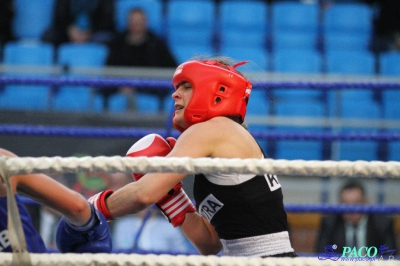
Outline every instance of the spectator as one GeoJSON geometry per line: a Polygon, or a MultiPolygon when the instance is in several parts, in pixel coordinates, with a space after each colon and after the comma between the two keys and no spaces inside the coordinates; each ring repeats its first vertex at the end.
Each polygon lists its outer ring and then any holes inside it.
{"type": "Polygon", "coordinates": [[[45,33],[43,37],[43,41],[50,42],[57,46],[67,42],[80,43],[90,41],[103,43],[107,44],[112,41],[115,32],[114,15],[114,0],[57,0],[55,4],[53,24],[45,33]]]}
{"type": "Polygon", "coordinates": [[[163,216],[154,207],[135,214],[127,216],[114,221],[114,224],[112,232],[113,244],[113,251],[130,250],[134,252],[141,251],[157,253],[197,253],[194,247],[186,239],[181,230],[175,230],[163,216]]]}
{"type": "MultiPolygon", "coordinates": [[[[374,246],[378,248],[382,245],[387,245],[389,249],[396,249],[394,225],[392,218],[383,215],[355,213],[347,213],[343,214],[333,214],[323,217],[318,235],[316,253],[323,252],[325,247],[334,244],[338,247],[335,252],[342,254],[344,246],[354,247],[359,248],[364,246],[369,247],[374,246]]],[[[339,195],[341,204],[367,204],[368,202],[363,184],[355,180],[350,180],[344,184],[340,191],[339,195]]]]}
{"type": "MultiPolygon", "coordinates": [[[[168,67],[175,68],[177,64],[172,54],[164,41],[148,28],[146,14],[141,8],[134,8],[129,12],[127,20],[127,30],[117,36],[110,49],[110,53],[107,61],[107,65],[112,66],[116,66],[131,67],[135,66],[146,67],[168,67]]],[[[163,108],[162,103],[164,98],[170,95],[170,91],[155,89],[144,89],[128,87],[121,87],[119,88],[110,88],[101,90],[101,93],[105,99],[105,109],[108,109],[108,100],[110,95],[119,92],[125,93],[129,95],[131,99],[131,109],[135,109],[134,96],[135,91],[146,93],[156,94],[158,96],[160,104],[159,108],[160,112],[163,108]]]]}
{"type": "Polygon", "coordinates": [[[4,0],[0,1],[0,46],[3,46],[6,42],[14,40],[13,34],[12,31],[12,22],[14,15],[14,5],[13,0],[4,0]]]}
{"type": "Polygon", "coordinates": [[[371,46],[371,50],[376,53],[400,50],[400,1],[384,0],[364,0],[365,3],[372,5],[371,9],[372,8],[375,10],[372,23],[373,23],[373,36],[371,46]]]}

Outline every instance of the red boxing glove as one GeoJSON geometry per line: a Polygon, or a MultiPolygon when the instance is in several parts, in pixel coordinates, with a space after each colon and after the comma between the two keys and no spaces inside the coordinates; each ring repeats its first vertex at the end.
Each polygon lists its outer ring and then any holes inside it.
{"type": "MultiPolygon", "coordinates": [[[[149,134],[139,140],[131,146],[126,155],[126,156],[131,157],[135,157],[144,156],[148,157],[159,156],[166,156],[172,149],[175,144],[176,139],[169,137],[165,140],[160,134],[149,134]]],[[[140,179],[144,174],[140,173],[132,173],[133,177],[136,181],[140,179]]]]}
{"type": "MultiPolygon", "coordinates": [[[[189,212],[195,212],[196,210],[190,199],[182,188],[183,183],[180,182],[172,188],[161,200],[156,203],[156,205],[162,212],[169,222],[175,227],[176,227],[182,224],[185,218],[185,214],[189,212]]],[[[126,155],[130,157],[145,156],[149,157],[158,156],[166,156],[173,148],[176,142],[176,139],[172,137],[168,137],[165,139],[161,136],[157,134],[150,134],[135,142],[128,151],[126,155]]],[[[133,173],[133,177],[137,182],[144,174],[133,173]]]]}
{"type": "Polygon", "coordinates": [[[172,188],[163,198],[156,203],[156,205],[162,212],[169,222],[175,227],[176,227],[182,224],[185,218],[186,213],[196,212],[196,209],[184,190],[182,188],[183,183],[180,182],[172,188]]]}
{"type": "Polygon", "coordinates": [[[176,141],[176,139],[172,137],[167,137],[166,140],[170,146],[172,151],[173,147],[174,148],[176,141]]]}
{"type": "Polygon", "coordinates": [[[88,199],[88,202],[92,204],[96,210],[97,210],[102,214],[103,214],[107,221],[114,220],[114,219],[111,215],[106,206],[106,199],[115,191],[110,190],[106,190],[96,194],[88,199]]]}

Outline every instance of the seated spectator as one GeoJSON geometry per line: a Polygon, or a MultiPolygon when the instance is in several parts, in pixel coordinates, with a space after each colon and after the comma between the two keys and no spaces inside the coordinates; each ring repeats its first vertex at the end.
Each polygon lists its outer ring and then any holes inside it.
{"type": "Polygon", "coordinates": [[[50,42],[57,46],[63,43],[71,42],[76,43],[88,42],[88,41],[104,43],[108,44],[112,41],[115,33],[114,14],[114,0],[56,0],[54,12],[54,17],[52,26],[47,30],[42,38],[43,41],[50,42]]]}
{"type": "MultiPolygon", "coordinates": [[[[324,251],[326,247],[335,244],[338,246],[335,252],[342,254],[344,245],[352,248],[369,247],[374,246],[378,248],[382,245],[386,245],[390,250],[397,249],[396,244],[394,227],[394,223],[392,218],[388,216],[375,214],[349,213],[338,214],[336,213],[323,217],[319,231],[315,252],[319,253],[324,251]]],[[[350,180],[343,185],[339,194],[341,204],[367,204],[368,202],[364,187],[358,180],[350,180]]]]}
{"type": "Polygon", "coordinates": [[[400,51],[400,1],[386,0],[365,0],[369,3],[374,5],[372,6],[377,9],[376,11],[376,15],[373,19],[374,35],[372,43],[372,50],[377,53],[391,51],[400,51]]]}
{"type": "Polygon", "coordinates": [[[4,0],[0,1],[0,46],[2,47],[6,42],[14,40],[13,34],[12,31],[12,22],[14,15],[14,5],[13,0],[4,0]]]}
{"type": "MultiPolygon", "coordinates": [[[[172,54],[164,41],[160,38],[148,28],[146,14],[141,8],[134,8],[129,12],[127,20],[127,30],[117,36],[110,48],[110,53],[107,61],[107,65],[112,66],[135,67],[133,66],[148,67],[165,67],[176,68],[177,64],[172,54]]],[[[153,89],[144,89],[128,87],[122,87],[118,88],[111,88],[103,89],[99,92],[105,97],[105,109],[109,108],[107,104],[109,96],[115,93],[120,92],[128,94],[131,99],[131,105],[130,109],[135,109],[134,96],[135,91],[146,93],[156,94],[159,98],[160,103],[159,110],[163,109],[162,103],[164,98],[170,95],[171,92],[165,90],[153,89]]]]}
{"type": "Polygon", "coordinates": [[[142,251],[140,252],[163,253],[184,253],[182,254],[193,253],[198,254],[198,253],[191,243],[186,239],[181,230],[175,230],[156,208],[150,208],[137,214],[127,216],[114,221],[112,229],[113,247],[114,252],[128,251],[135,252],[142,251]]]}

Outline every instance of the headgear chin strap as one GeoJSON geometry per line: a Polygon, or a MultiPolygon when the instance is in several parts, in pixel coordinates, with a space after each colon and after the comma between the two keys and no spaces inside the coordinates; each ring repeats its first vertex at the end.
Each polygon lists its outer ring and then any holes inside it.
{"type": "MultiPolygon", "coordinates": [[[[188,127],[196,123],[205,121],[217,116],[238,116],[243,123],[246,113],[246,109],[252,88],[252,83],[242,76],[235,68],[248,62],[246,61],[240,62],[232,66],[228,66],[217,61],[213,60],[195,60],[188,61],[178,66],[173,77],[172,82],[175,89],[184,82],[189,82],[192,86],[192,96],[184,111],[184,118],[188,125],[188,127]]],[[[174,127],[181,132],[186,130],[174,124],[174,127]]]]}

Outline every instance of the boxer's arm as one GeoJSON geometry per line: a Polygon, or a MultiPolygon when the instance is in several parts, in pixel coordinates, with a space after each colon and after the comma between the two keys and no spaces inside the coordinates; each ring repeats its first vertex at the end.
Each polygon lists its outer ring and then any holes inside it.
{"type": "MultiPolygon", "coordinates": [[[[14,193],[17,191],[22,193],[32,199],[41,204],[49,207],[65,216],[69,223],[79,226],[84,224],[88,221],[91,212],[85,198],[78,193],[66,187],[49,176],[42,174],[27,174],[23,175],[15,175],[11,177],[11,183],[13,187],[14,193]]],[[[5,149],[0,148],[0,156],[17,157],[17,155],[5,149]]]]}
{"type": "MultiPolygon", "coordinates": [[[[25,175],[15,175],[11,177],[15,189],[22,192],[32,199],[59,212],[63,215],[58,226],[56,237],[57,246],[61,252],[82,252],[96,253],[111,252],[112,246],[110,231],[108,225],[104,216],[95,210],[93,206],[88,203],[84,197],[76,192],[68,188],[46,175],[42,174],[27,174],[25,175]]],[[[0,153],[10,157],[16,157],[16,155],[11,153],[7,153],[2,149],[0,153]]]]}
{"type": "MultiPolygon", "coordinates": [[[[175,227],[179,226],[184,221],[186,212],[195,212],[195,208],[185,191],[181,188],[183,184],[181,180],[161,199],[155,204],[161,211],[167,220],[175,227]]],[[[149,157],[158,156],[165,156],[171,152],[176,143],[176,139],[171,137],[164,138],[157,134],[149,134],[139,140],[131,146],[127,153],[127,156],[132,157],[145,156],[149,157]]],[[[133,177],[137,182],[144,174],[133,174],[133,177]]],[[[112,217],[109,213],[106,216],[112,217]]]]}
{"type": "Polygon", "coordinates": [[[218,236],[214,228],[206,219],[195,212],[186,214],[185,220],[180,227],[182,231],[187,238],[196,248],[202,255],[214,255],[219,253],[222,249],[222,245],[218,236]]]}
{"type": "MultiPolygon", "coordinates": [[[[172,188],[186,177],[187,173],[148,173],[138,180],[127,185],[117,190],[107,198],[106,205],[110,213],[115,219],[129,214],[133,214],[141,211],[152,204],[156,203],[166,195],[172,188]]],[[[210,125],[208,121],[193,125],[180,135],[173,149],[165,157],[189,157],[193,158],[208,157],[212,157],[213,150],[219,147],[218,142],[223,142],[228,134],[214,123],[210,125]]]]}
{"type": "Polygon", "coordinates": [[[18,191],[41,204],[49,207],[65,216],[67,221],[77,226],[85,224],[90,216],[90,209],[86,200],[82,195],[66,187],[60,183],[46,175],[42,174],[33,174],[31,175],[20,175],[15,177],[18,179],[18,191]]]}

